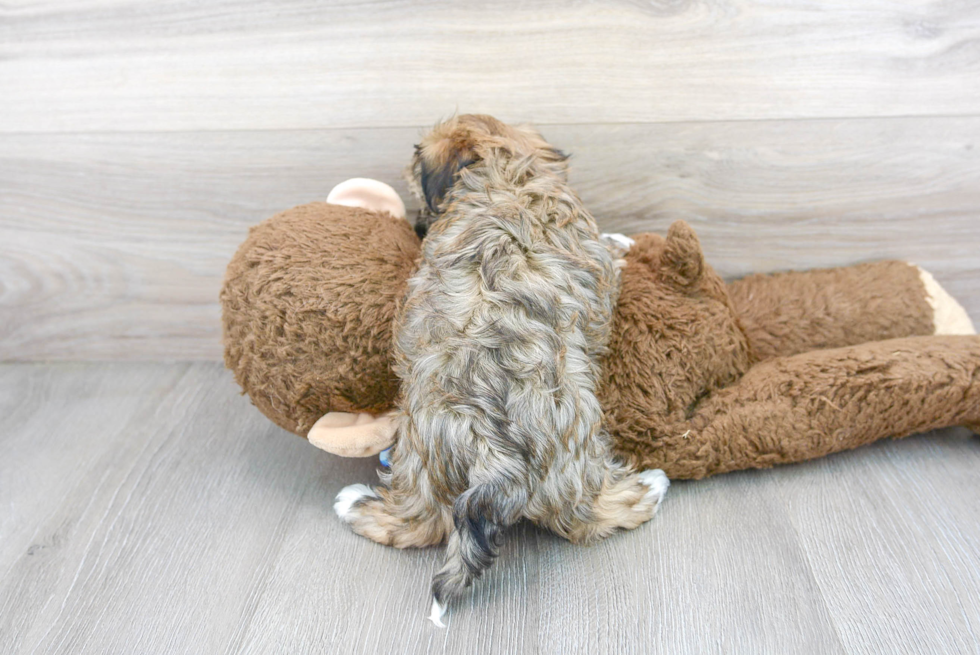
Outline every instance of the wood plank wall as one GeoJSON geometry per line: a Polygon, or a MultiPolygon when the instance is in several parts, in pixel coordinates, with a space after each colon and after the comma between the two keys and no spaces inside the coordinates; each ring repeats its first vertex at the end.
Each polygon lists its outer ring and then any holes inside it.
{"type": "Polygon", "coordinates": [[[422,128],[457,110],[537,123],[552,142],[574,155],[573,182],[608,231],[664,230],[677,217],[693,222],[711,262],[723,275],[846,264],[887,257],[907,258],[927,267],[980,321],[980,2],[669,0],[605,2],[314,2],[310,0],[206,3],[54,0],[43,3],[3,3],[0,15],[0,360],[207,360],[221,358],[218,291],[225,265],[251,224],[292,205],[324,198],[333,184],[352,176],[374,176],[406,192],[399,175],[422,128]]]}

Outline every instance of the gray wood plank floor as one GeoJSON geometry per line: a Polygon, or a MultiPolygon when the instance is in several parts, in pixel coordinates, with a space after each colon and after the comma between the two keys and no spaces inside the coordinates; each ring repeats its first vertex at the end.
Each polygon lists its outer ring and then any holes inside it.
{"type": "Polygon", "coordinates": [[[242,652],[381,653],[976,653],[980,646],[980,440],[961,429],[886,442],[806,464],[674,484],[660,513],[652,523],[585,549],[524,524],[510,531],[499,562],[469,596],[454,606],[444,632],[425,621],[428,582],[441,556],[439,549],[395,551],[354,536],[331,514],[332,497],[343,485],[374,480],[374,461],[337,459],[274,427],[239,395],[230,375],[217,364],[5,364],[0,370],[0,653],[242,652]]]}

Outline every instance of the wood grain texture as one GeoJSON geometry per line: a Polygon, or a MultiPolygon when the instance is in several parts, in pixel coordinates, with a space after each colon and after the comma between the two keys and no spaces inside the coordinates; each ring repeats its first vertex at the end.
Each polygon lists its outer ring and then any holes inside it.
{"type": "Polygon", "coordinates": [[[975,437],[963,440],[956,437],[940,439],[915,437],[900,443],[874,444],[867,467],[858,476],[847,454],[797,467],[781,469],[768,481],[772,489],[779,489],[791,521],[830,613],[837,618],[834,627],[847,652],[971,653],[980,650],[980,616],[977,612],[980,596],[980,541],[970,535],[980,524],[980,505],[969,494],[980,479],[980,441],[975,437]],[[950,446],[963,460],[953,463],[950,446]],[[849,517],[836,522],[827,517],[849,517]]]}
{"type": "Polygon", "coordinates": [[[545,124],[777,119],[855,116],[972,115],[980,114],[980,5],[971,1],[899,3],[878,0],[801,3],[794,0],[667,0],[594,3],[579,1],[464,3],[446,1],[362,3],[265,0],[243,3],[225,0],[201,5],[173,0],[155,3],[151,12],[139,1],[56,2],[4,4],[0,11],[0,87],[4,92],[1,132],[281,129],[426,125],[456,109],[545,124]]]}
{"type": "MultiPolygon", "coordinates": [[[[374,177],[393,184],[415,208],[399,175],[421,130],[417,128],[351,130],[134,134],[0,135],[0,359],[220,359],[219,289],[225,265],[251,225],[289,206],[324,198],[334,184],[354,175],[374,177]]],[[[648,125],[542,126],[547,138],[573,154],[572,182],[608,231],[664,231],[676,217],[691,221],[701,237],[709,260],[723,275],[840,265],[891,257],[912,260],[927,268],[980,320],[980,117],[648,125]]]]}
{"type": "Polygon", "coordinates": [[[674,484],[655,521],[589,548],[576,546],[524,524],[508,532],[502,556],[484,579],[452,609],[444,632],[426,621],[429,579],[441,560],[441,549],[396,551],[356,537],[329,510],[334,494],[345,484],[374,481],[375,461],[337,459],[274,427],[238,396],[230,375],[216,364],[132,364],[0,365],[0,508],[0,653],[212,652],[407,653],[782,653],[969,653],[980,649],[980,475],[980,442],[959,429],[884,443],[800,465],[674,484]]]}

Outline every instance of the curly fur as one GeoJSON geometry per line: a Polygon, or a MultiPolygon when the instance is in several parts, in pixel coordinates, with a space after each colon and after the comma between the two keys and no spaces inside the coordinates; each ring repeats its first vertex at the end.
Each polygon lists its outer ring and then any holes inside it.
{"type": "Polygon", "coordinates": [[[419,270],[411,279],[395,337],[396,370],[403,382],[397,446],[377,498],[365,495],[343,515],[358,533],[395,546],[418,546],[440,542],[448,535],[446,562],[432,583],[437,604],[471,584],[495,559],[503,529],[524,517],[576,542],[600,538],[618,528],[633,528],[652,517],[665,490],[666,479],[637,476],[613,459],[596,391],[600,357],[606,350],[618,285],[617,266],[609,249],[600,241],[595,221],[566,183],[566,157],[529,128],[507,126],[487,116],[459,116],[436,127],[417,149],[412,176],[429,212],[421,221],[428,229],[419,270]]]}

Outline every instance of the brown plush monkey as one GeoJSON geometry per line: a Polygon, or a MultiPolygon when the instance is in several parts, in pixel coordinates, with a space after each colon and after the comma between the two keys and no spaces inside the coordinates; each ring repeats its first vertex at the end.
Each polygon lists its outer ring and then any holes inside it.
{"type": "MultiPolygon", "coordinates": [[[[726,285],[704,260],[696,235],[686,223],[676,222],[666,236],[639,234],[628,253],[600,395],[617,452],[641,468],[662,468],[670,478],[699,478],[721,472],[805,460],[875,441],[952,425],[980,426],[980,342],[965,311],[923,270],[903,262],[881,262],[845,268],[751,277],[726,285]]],[[[314,203],[290,209],[253,228],[229,265],[222,293],[225,362],[256,406],[278,425],[337,455],[370,456],[393,444],[394,434],[386,413],[393,409],[399,386],[390,366],[392,324],[419,251],[418,239],[404,218],[404,205],[393,190],[375,181],[353,180],[335,189],[326,203],[314,203]]]]}

